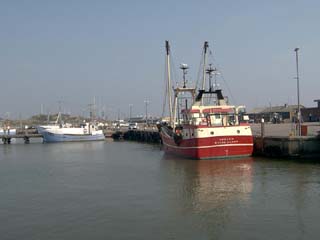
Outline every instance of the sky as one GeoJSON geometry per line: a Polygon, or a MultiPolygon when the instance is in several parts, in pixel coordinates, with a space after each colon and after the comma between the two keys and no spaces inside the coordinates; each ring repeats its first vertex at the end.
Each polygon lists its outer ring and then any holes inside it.
{"type": "Polygon", "coordinates": [[[224,94],[230,96],[232,104],[247,106],[248,111],[254,108],[272,105],[297,104],[296,60],[294,49],[299,46],[300,101],[304,106],[311,107],[315,106],[314,99],[319,99],[319,78],[320,33],[318,25],[320,21],[320,1],[302,0],[237,1],[195,0],[164,0],[158,1],[148,0],[54,0],[0,0],[0,117],[23,118],[42,113],[46,114],[56,112],[60,109],[70,114],[87,114],[89,105],[95,101],[100,113],[103,109],[107,118],[128,117],[131,108],[132,116],[144,115],[146,109],[151,116],[161,116],[163,106],[165,87],[165,40],[169,40],[172,52],[175,82],[183,78],[178,66],[182,63],[187,63],[189,67],[187,78],[190,84],[196,81],[200,63],[203,42],[208,41],[215,63],[228,87],[224,94]]]}

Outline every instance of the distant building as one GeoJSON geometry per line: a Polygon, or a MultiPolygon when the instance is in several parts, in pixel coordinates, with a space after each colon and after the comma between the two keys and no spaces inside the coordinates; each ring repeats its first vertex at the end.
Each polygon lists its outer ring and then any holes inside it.
{"type": "MultiPolygon", "coordinates": [[[[125,121],[130,122],[142,123],[146,123],[146,119],[145,116],[138,116],[136,117],[126,118],[125,121]]],[[[148,117],[148,123],[152,124],[155,123],[160,120],[158,117],[148,117]]]]}
{"type": "Polygon", "coordinates": [[[318,99],[313,101],[317,103],[317,107],[309,108],[307,108],[301,109],[302,120],[305,122],[319,122],[320,120],[320,99],[318,99]]]}
{"type": "MultiPolygon", "coordinates": [[[[273,106],[261,108],[257,108],[248,113],[250,121],[250,122],[254,122],[256,123],[261,122],[262,117],[263,118],[265,122],[279,123],[282,122],[292,122],[296,121],[297,117],[298,105],[290,105],[284,104],[286,105],[278,106],[273,106]]],[[[304,106],[300,105],[301,111],[305,108],[304,106]]]]}

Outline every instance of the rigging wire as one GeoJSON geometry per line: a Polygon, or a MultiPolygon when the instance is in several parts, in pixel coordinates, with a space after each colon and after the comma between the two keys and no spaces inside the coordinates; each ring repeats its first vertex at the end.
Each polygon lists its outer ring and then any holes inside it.
{"type": "Polygon", "coordinates": [[[237,102],[232,93],[231,88],[230,88],[228,83],[224,77],[224,76],[219,65],[218,64],[211,50],[209,50],[209,58],[213,59],[212,60],[213,65],[216,66],[216,67],[219,71],[221,78],[223,81],[226,87],[227,91],[230,95],[232,102],[237,105],[237,102]]]}
{"type": "Polygon", "coordinates": [[[178,74],[177,74],[175,62],[172,55],[170,55],[170,62],[172,66],[171,70],[172,72],[172,79],[173,79],[171,88],[174,89],[175,85],[174,87],[174,83],[175,83],[177,87],[179,81],[178,78],[178,74]]]}
{"type": "Polygon", "coordinates": [[[221,72],[221,77],[226,86],[227,90],[229,93],[233,103],[236,105],[237,105],[237,102],[232,93],[229,86],[227,81],[225,79],[222,73],[221,72]]]}
{"type": "MultiPolygon", "coordinates": [[[[177,83],[177,74],[174,62],[173,57],[171,53],[172,50],[170,49],[169,59],[171,67],[170,68],[170,73],[172,81],[171,82],[171,87],[170,85],[168,90],[168,86],[167,81],[168,81],[167,76],[168,68],[166,60],[166,54],[165,57],[165,69],[164,76],[165,90],[164,95],[165,93],[164,99],[162,113],[162,117],[165,117],[167,101],[171,101],[168,98],[168,92],[173,90],[174,88],[174,82],[177,83]]],[[[172,109],[168,110],[171,111],[172,109]]]]}
{"type": "Polygon", "coordinates": [[[201,73],[202,73],[203,65],[204,64],[203,61],[204,50],[203,48],[201,56],[200,63],[198,70],[196,81],[195,87],[196,89],[200,89],[199,83],[200,85],[201,83],[201,77],[203,77],[201,73]]]}

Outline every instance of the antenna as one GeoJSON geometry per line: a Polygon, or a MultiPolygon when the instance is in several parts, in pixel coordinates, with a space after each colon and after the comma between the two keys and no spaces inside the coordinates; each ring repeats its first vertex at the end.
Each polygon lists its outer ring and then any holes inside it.
{"type": "Polygon", "coordinates": [[[170,50],[169,41],[166,40],[165,42],[166,50],[166,54],[169,55],[170,54],[170,50]]]}
{"type": "MultiPolygon", "coordinates": [[[[214,75],[217,71],[217,69],[212,67],[212,64],[209,64],[209,66],[206,70],[206,72],[209,76],[209,90],[210,92],[213,91],[212,80],[213,73],[214,75]]],[[[216,81],[215,84],[216,86],[216,81]]]]}

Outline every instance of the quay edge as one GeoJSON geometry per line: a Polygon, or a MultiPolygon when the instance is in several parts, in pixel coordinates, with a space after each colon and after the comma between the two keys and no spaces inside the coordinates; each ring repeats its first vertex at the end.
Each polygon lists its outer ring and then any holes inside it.
{"type": "MultiPolygon", "coordinates": [[[[258,136],[254,136],[254,147],[253,156],[277,157],[288,158],[313,158],[320,157],[320,137],[316,136],[300,136],[302,137],[294,136],[263,136],[265,137],[258,136]]],[[[160,135],[158,131],[133,130],[118,132],[112,137],[116,140],[125,140],[142,142],[149,143],[162,144],[161,140],[160,135]]]]}
{"type": "Polygon", "coordinates": [[[267,136],[263,137],[259,136],[254,136],[254,155],[260,155],[268,157],[275,157],[298,158],[313,158],[320,157],[320,138],[316,136],[290,136],[286,137],[282,136],[267,136]]]}

